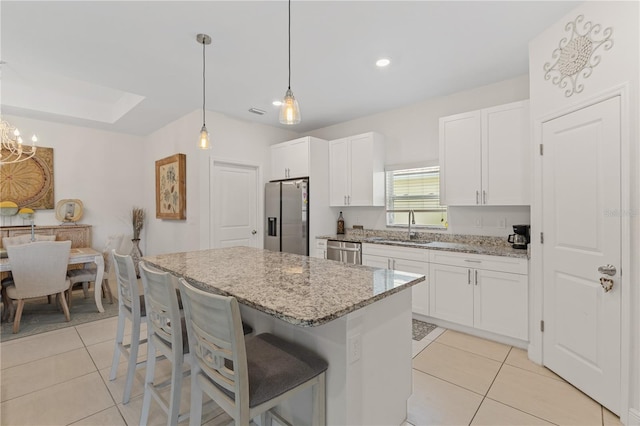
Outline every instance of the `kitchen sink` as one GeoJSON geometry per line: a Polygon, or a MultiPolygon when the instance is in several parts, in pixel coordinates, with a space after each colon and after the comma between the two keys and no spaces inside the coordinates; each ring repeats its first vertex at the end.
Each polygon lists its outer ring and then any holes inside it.
{"type": "Polygon", "coordinates": [[[415,240],[403,240],[387,239],[379,237],[370,237],[365,240],[365,242],[370,242],[374,243],[387,244],[399,245],[410,246],[418,246],[423,247],[427,246],[432,243],[430,242],[415,240]]]}

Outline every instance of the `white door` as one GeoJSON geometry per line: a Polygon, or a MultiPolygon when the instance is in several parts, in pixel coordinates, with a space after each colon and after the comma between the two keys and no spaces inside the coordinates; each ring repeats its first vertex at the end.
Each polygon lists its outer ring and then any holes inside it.
{"type": "Polygon", "coordinates": [[[543,217],[544,310],[543,357],[545,365],[618,415],[620,410],[621,298],[620,277],[621,247],[620,98],[615,97],[544,123],[542,130],[544,153],[542,157],[543,217]],[[610,264],[619,270],[611,276],[599,273],[598,268],[610,264]],[[612,279],[614,284],[611,291],[605,292],[600,281],[600,277],[612,279]]]}
{"type": "Polygon", "coordinates": [[[374,201],[373,198],[373,175],[372,166],[374,162],[373,143],[373,137],[370,133],[366,135],[350,139],[349,146],[349,174],[350,180],[348,204],[355,206],[372,206],[374,201]]]}
{"type": "Polygon", "coordinates": [[[215,162],[213,169],[211,186],[213,190],[211,197],[212,225],[212,236],[213,248],[219,248],[235,246],[241,246],[258,247],[257,223],[258,211],[258,192],[257,169],[254,167],[215,162]]]}

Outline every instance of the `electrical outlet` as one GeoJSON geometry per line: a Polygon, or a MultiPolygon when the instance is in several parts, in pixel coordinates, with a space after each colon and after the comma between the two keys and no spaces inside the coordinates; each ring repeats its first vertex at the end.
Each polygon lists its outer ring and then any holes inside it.
{"type": "Polygon", "coordinates": [[[362,343],[361,339],[361,335],[359,333],[352,336],[348,339],[348,359],[349,363],[354,363],[360,359],[361,355],[361,347],[362,343]]]}
{"type": "Polygon", "coordinates": [[[475,221],[475,227],[480,228],[482,227],[482,218],[476,218],[475,221]]]}
{"type": "Polygon", "coordinates": [[[506,229],[507,218],[500,218],[498,221],[498,228],[505,229],[506,229]]]}

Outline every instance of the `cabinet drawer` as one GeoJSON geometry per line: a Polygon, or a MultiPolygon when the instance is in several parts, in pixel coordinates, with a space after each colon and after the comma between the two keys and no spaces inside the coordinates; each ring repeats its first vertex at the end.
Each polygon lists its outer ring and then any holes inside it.
{"type": "Polygon", "coordinates": [[[528,262],[526,259],[497,256],[492,256],[450,252],[438,250],[429,250],[429,259],[430,263],[443,264],[448,265],[487,270],[506,272],[524,275],[528,274],[528,262]]]}
{"type": "Polygon", "coordinates": [[[372,244],[362,243],[362,251],[363,255],[366,254],[391,258],[411,260],[426,262],[429,260],[428,254],[429,250],[423,249],[401,247],[378,244],[372,244]]]}
{"type": "Polygon", "coordinates": [[[323,250],[327,248],[327,240],[323,239],[317,239],[316,242],[316,248],[319,249],[323,250]]]}

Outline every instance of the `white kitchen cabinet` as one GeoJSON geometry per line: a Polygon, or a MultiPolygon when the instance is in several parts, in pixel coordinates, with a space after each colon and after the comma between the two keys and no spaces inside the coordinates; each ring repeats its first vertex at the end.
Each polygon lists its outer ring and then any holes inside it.
{"type": "Polygon", "coordinates": [[[429,312],[432,317],[523,340],[528,340],[528,288],[527,263],[526,259],[431,251],[430,260],[429,312]]]}
{"type": "Polygon", "coordinates": [[[441,118],[439,122],[440,196],[442,205],[530,205],[529,189],[530,163],[529,101],[521,101],[441,118]]]}
{"type": "Polygon", "coordinates": [[[326,259],[327,257],[327,240],[325,239],[316,239],[315,248],[316,249],[312,252],[314,257],[322,259],[326,259]]]}
{"type": "Polygon", "coordinates": [[[363,244],[363,250],[362,261],[363,265],[374,267],[414,273],[427,276],[427,281],[412,286],[412,312],[427,316],[429,313],[429,297],[428,278],[429,274],[428,255],[428,250],[370,244],[363,244]]]}
{"type": "Polygon", "coordinates": [[[310,136],[277,144],[271,146],[271,180],[279,180],[306,177],[309,177],[309,162],[310,136]]]}
{"type": "Polygon", "coordinates": [[[331,207],[354,206],[384,206],[384,143],[381,135],[370,132],[364,134],[338,139],[329,142],[330,187],[330,203],[331,207]]]}

